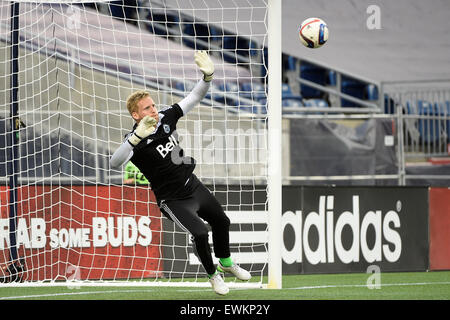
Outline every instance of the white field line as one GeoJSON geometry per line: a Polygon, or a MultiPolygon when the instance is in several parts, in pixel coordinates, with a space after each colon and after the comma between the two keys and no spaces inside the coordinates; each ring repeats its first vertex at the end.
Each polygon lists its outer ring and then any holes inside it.
{"type": "Polygon", "coordinates": [[[26,299],[31,298],[58,297],[59,296],[83,295],[97,294],[106,293],[125,293],[146,292],[151,292],[156,290],[110,290],[108,291],[100,291],[78,292],[58,293],[48,294],[30,295],[22,296],[18,296],[0,297],[0,301],[1,300],[26,299]]]}
{"type": "MultiPolygon", "coordinates": [[[[78,292],[58,293],[48,294],[30,295],[18,296],[0,297],[0,300],[27,299],[30,298],[39,298],[50,297],[84,295],[98,294],[107,293],[130,293],[145,292],[149,293],[157,290],[109,290],[107,291],[98,291],[78,292]]],[[[307,286],[291,288],[283,288],[286,290],[309,290],[313,289],[334,288],[361,287],[365,287],[370,288],[367,284],[363,285],[334,285],[312,286],[307,286]]],[[[450,285],[450,282],[422,282],[418,283],[404,283],[382,284],[378,284],[382,287],[397,286],[413,286],[436,285],[450,285]]],[[[186,292],[203,291],[212,290],[210,289],[201,288],[197,289],[187,289],[176,290],[179,291],[186,292]]],[[[237,288],[234,290],[247,290],[244,288],[237,288]]]]}
{"type": "Polygon", "coordinates": [[[435,285],[450,285],[450,282],[423,282],[419,283],[406,283],[378,284],[373,284],[367,285],[369,284],[357,285],[332,285],[312,286],[308,286],[289,288],[285,288],[283,289],[290,290],[307,290],[314,289],[333,288],[337,288],[358,287],[362,287],[373,288],[378,286],[382,287],[399,286],[414,286],[435,285]]]}
{"type": "MultiPolygon", "coordinates": [[[[107,293],[136,293],[140,292],[149,293],[157,291],[158,290],[152,289],[147,290],[113,290],[97,291],[75,292],[59,293],[34,295],[18,296],[0,297],[0,301],[1,300],[26,299],[31,298],[58,297],[59,296],[84,295],[107,293]]],[[[199,288],[197,289],[181,289],[176,291],[184,292],[207,291],[212,290],[211,288],[205,289],[207,288],[199,288]]]]}

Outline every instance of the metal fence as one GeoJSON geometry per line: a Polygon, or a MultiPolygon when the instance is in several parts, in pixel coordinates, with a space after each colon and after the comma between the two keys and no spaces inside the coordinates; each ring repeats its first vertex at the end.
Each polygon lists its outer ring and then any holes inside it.
{"type": "Polygon", "coordinates": [[[399,165],[399,172],[402,185],[406,185],[413,180],[417,182],[421,181],[425,184],[434,185],[445,185],[450,186],[450,163],[449,159],[450,133],[450,80],[441,81],[393,83],[384,83],[382,90],[385,97],[385,112],[396,117],[399,125],[399,138],[401,142],[398,149],[399,165]]]}
{"type": "MultiPolygon", "coordinates": [[[[363,181],[385,180],[386,184],[450,186],[450,80],[420,82],[387,82],[376,85],[380,96],[377,101],[366,101],[352,97],[352,102],[359,103],[360,107],[347,108],[334,106],[318,108],[292,107],[286,110],[285,118],[292,119],[319,119],[333,121],[348,121],[355,120],[366,121],[370,119],[391,119],[394,127],[394,134],[392,139],[397,159],[397,172],[393,174],[318,175],[298,176],[285,176],[285,183],[329,184],[334,181],[347,182],[351,184],[354,180],[363,181]]],[[[304,79],[298,78],[299,83],[313,87],[335,97],[339,100],[345,98],[349,100],[349,96],[340,92],[339,87],[325,87],[304,79]]]]}

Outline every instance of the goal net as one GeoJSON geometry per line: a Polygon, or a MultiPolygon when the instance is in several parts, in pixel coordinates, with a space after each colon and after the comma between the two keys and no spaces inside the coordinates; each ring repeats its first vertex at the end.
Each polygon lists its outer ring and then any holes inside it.
{"type": "MultiPolygon", "coordinates": [[[[202,75],[194,62],[194,50],[208,50],[215,65],[215,76],[208,94],[200,104],[178,122],[177,131],[186,154],[197,160],[195,173],[217,198],[231,220],[230,241],[232,259],[253,274],[253,281],[247,285],[260,286],[267,271],[268,252],[267,199],[267,35],[267,4],[265,0],[205,1],[136,0],[132,1],[34,1],[15,4],[3,1],[0,5],[0,167],[2,182],[0,186],[0,282],[25,285],[62,284],[77,280],[80,284],[173,285],[207,285],[205,272],[193,251],[190,236],[161,214],[150,186],[131,168],[111,170],[108,160],[134,125],[125,105],[127,97],[136,90],[148,90],[159,109],[175,103],[187,95],[202,75]]],[[[227,276],[226,281],[239,286],[233,277],[227,276]]]]}

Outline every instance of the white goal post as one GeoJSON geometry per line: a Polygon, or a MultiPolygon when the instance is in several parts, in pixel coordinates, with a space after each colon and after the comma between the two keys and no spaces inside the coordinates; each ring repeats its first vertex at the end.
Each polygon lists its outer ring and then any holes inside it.
{"type": "Polygon", "coordinates": [[[251,282],[241,282],[227,275],[226,280],[230,287],[281,289],[281,247],[281,0],[217,0],[47,1],[0,2],[0,171],[2,179],[0,187],[0,286],[192,286],[209,287],[204,270],[193,251],[190,236],[161,214],[150,186],[132,168],[110,169],[109,159],[134,124],[124,104],[133,91],[146,89],[160,109],[175,103],[187,95],[201,76],[193,58],[194,50],[208,50],[215,65],[215,75],[209,92],[200,104],[178,122],[177,131],[183,150],[197,161],[195,173],[217,198],[231,220],[230,247],[233,260],[252,273],[251,282]]]}

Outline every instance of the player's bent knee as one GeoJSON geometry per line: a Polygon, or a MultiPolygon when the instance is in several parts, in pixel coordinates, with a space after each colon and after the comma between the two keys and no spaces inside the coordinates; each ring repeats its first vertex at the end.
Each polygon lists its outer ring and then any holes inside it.
{"type": "Polygon", "coordinates": [[[223,213],[220,217],[219,221],[218,221],[221,227],[229,227],[231,223],[229,217],[224,214],[226,213],[223,213]]]}
{"type": "Polygon", "coordinates": [[[218,216],[213,220],[215,221],[211,221],[210,224],[211,225],[213,229],[221,228],[222,230],[223,228],[227,229],[229,228],[231,223],[229,218],[224,214],[218,216]]]}
{"type": "Polygon", "coordinates": [[[194,239],[195,242],[198,243],[204,241],[208,242],[208,231],[206,228],[202,230],[194,233],[192,235],[194,239]]]}
{"type": "Polygon", "coordinates": [[[227,227],[229,227],[231,223],[231,222],[228,216],[224,215],[223,221],[223,225],[227,227]]]}

